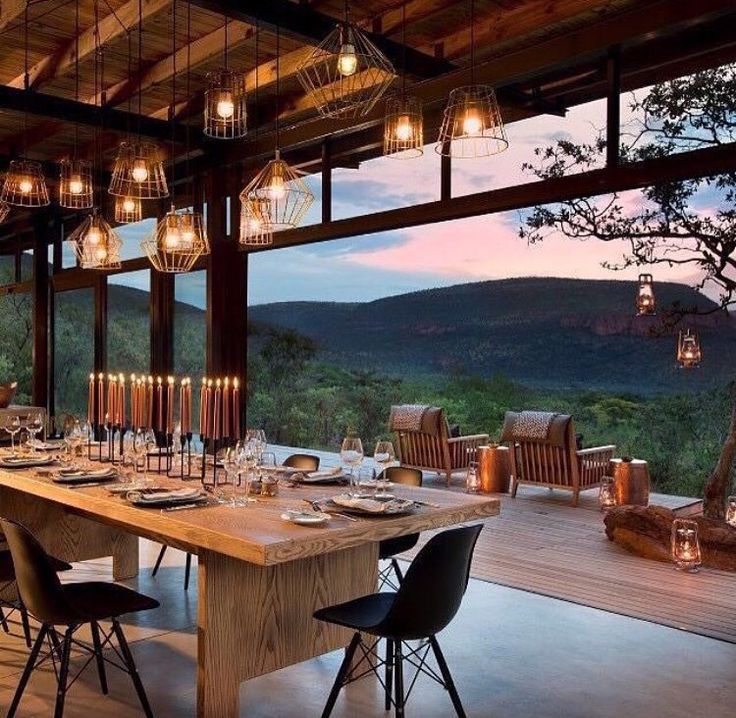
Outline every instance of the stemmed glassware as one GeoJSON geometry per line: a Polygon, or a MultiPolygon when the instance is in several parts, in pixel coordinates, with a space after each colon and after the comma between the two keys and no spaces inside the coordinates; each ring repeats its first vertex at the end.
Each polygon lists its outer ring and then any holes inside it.
{"type": "Polygon", "coordinates": [[[389,466],[395,462],[395,453],[393,445],[391,441],[378,441],[375,446],[373,459],[375,463],[382,467],[377,484],[377,497],[385,497],[386,491],[390,484],[386,475],[386,471],[389,466]]]}
{"type": "Polygon", "coordinates": [[[17,454],[15,442],[15,436],[21,430],[22,426],[21,417],[17,415],[13,417],[8,425],[6,425],[5,430],[10,434],[11,438],[11,450],[13,457],[17,454]]]}
{"type": "Polygon", "coordinates": [[[70,467],[73,468],[75,464],[78,451],[78,448],[81,446],[84,439],[81,426],[78,421],[74,421],[67,428],[64,434],[64,439],[70,459],[70,467]]]}
{"type": "Polygon", "coordinates": [[[32,449],[32,453],[38,453],[36,435],[44,429],[44,415],[40,412],[33,412],[28,419],[27,429],[31,437],[30,445],[32,449]]]}
{"type": "MultiPolygon", "coordinates": [[[[148,433],[145,429],[138,429],[133,438],[133,453],[135,458],[136,476],[136,483],[141,483],[144,487],[148,482],[147,469],[150,440],[148,433]],[[142,462],[143,468],[143,477],[139,479],[139,467],[142,462]]],[[[153,436],[154,442],[155,447],[155,436],[153,436]]]]}
{"type": "MultiPolygon", "coordinates": [[[[229,480],[233,487],[232,500],[232,506],[243,506],[237,494],[237,483],[241,468],[238,457],[239,452],[237,446],[222,450],[220,459],[224,470],[229,480]]],[[[220,488],[216,485],[215,490],[215,497],[218,503],[227,503],[224,494],[220,488]]]]}
{"type": "Polygon", "coordinates": [[[343,439],[341,447],[340,455],[342,463],[349,468],[349,473],[351,493],[357,493],[357,477],[354,470],[363,462],[364,453],[361,438],[349,436],[343,439]]]}

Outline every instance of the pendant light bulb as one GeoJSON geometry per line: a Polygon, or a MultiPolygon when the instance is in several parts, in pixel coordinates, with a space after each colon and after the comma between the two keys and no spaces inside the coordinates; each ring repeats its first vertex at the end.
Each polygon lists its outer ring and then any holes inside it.
{"type": "Polygon", "coordinates": [[[235,107],[231,92],[225,90],[216,105],[216,111],[218,116],[223,119],[230,119],[234,115],[235,107]]]}
{"type": "Polygon", "coordinates": [[[398,118],[395,130],[395,135],[396,139],[402,142],[406,142],[411,138],[412,134],[411,118],[407,114],[403,114],[398,118]]]}
{"type": "Polygon", "coordinates": [[[358,64],[358,59],[356,54],[354,45],[350,43],[343,43],[338,54],[337,63],[337,69],[339,74],[344,77],[349,77],[355,74],[358,64]]]}
{"type": "Polygon", "coordinates": [[[132,177],[134,181],[140,184],[145,183],[148,179],[148,170],[145,161],[142,159],[136,159],[133,166],[132,173],[132,177]]]}
{"type": "Polygon", "coordinates": [[[276,201],[285,199],[286,190],[283,177],[276,173],[272,178],[271,183],[268,189],[268,193],[269,199],[276,201]]]}
{"type": "Polygon", "coordinates": [[[70,193],[74,195],[78,195],[82,193],[84,186],[80,174],[75,174],[70,178],[69,185],[69,189],[70,193]]]}
{"type": "Polygon", "coordinates": [[[102,237],[99,228],[95,226],[91,226],[87,233],[87,240],[90,244],[95,246],[100,244],[102,237]]]}
{"type": "Polygon", "coordinates": [[[482,133],[483,125],[478,109],[474,107],[469,107],[466,111],[463,120],[463,134],[467,136],[478,136],[482,133]]]}
{"type": "Polygon", "coordinates": [[[122,204],[124,212],[134,212],[136,209],[136,204],[135,200],[131,197],[125,197],[122,204]]]}
{"type": "Polygon", "coordinates": [[[178,227],[173,226],[169,226],[166,230],[165,239],[165,248],[168,250],[175,250],[179,247],[181,240],[181,235],[178,227]]]}
{"type": "Polygon", "coordinates": [[[30,193],[33,188],[33,184],[31,179],[27,177],[21,177],[20,181],[18,186],[21,193],[26,195],[30,193]]]}

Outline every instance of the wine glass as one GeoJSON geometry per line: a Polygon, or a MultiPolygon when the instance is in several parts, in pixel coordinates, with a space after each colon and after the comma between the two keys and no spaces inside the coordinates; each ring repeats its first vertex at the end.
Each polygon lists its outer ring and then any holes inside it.
{"type": "Polygon", "coordinates": [[[36,436],[44,427],[44,415],[40,412],[34,412],[29,415],[27,429],[32,438],[30,442],[32,449],[32,453],[38,453],[36,436]]]}
{"type": "Polygon", "coordinates": [[[10,434],[11,438],[11,451],[13,456],[16,456],[15,436],[22,429],[21,417],[17,415],[13,417],[8,425],[6,425],[5,430],[10,434]]]}
{"type": "Polygon", "coordinates": [[[258,464],[259,447],[257,442],[252,439],[244,442],[238,442],[238,447],[237,460],[240,468],[241,482],[241,486],[244,492],[244,506],[253,501],[249,497],[253,472],[258,464]]]}
{"type": "Polygon", "coordinates": [[[378,490],[376,495],[383,497],[386,495],[386,491],[390,484],[386,476],[386,469],[395,462],[395,453],[393,445],[391,441],[377,441],[374,451],[374,462],[381,467],[381,477],[378,483],[378,490]]]}
{"type": "Polygon", "coordinates": [[[148,448],[147,443],[146,430],[141,428],[137,430],[133,438],[133,453],[135,458],[136,476],[136,483],[143,485],[147,485],[147,464],[148,448]],[[143,469],[143,477],[139,478],[139,467],[142,463],[143,469]]]}
{"type": "MultiPolygon", "coordinates": [[[[221,450],[219,459],[228,478],[233,487],[232,502],[232,506],[241,506],[242,504],[236,490],[237,479],[241,469],[238,459],[238,450],[235,446],[221,450]]],[[[215,491],[215,497],[218,503],[226,503],[226,499],[222,490],[216,482],[215,491]]]]}
{"type": "Polygon", "coordinates": [[[346,465],[349,469],[349,473],[351,492],[352,494],[357,490],[356,483],[355,469],[361,464],[364,456],[363,447],[360,438],[348,436],[342,440],[340,455],[342,463],[346,465]]]}
{"type": "Polygon", "coordinates": [[[81,427],[78,421],[75,421],[69,425],[64,434],[64,439],[70,458],[70,463],[73,468],[79,448],[83,441],[83,435],[81,427]]]}

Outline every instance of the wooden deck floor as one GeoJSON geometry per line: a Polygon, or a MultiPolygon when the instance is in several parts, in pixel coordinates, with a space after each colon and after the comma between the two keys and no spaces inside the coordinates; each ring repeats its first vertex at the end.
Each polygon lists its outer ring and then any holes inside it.
{"type": "MultiPolygon", "coordinates": [[[[473,577],[500,584],[736,643],[736,574],[704,568],[698,574],[684,574],[674,570],[672,565],[648,560],[631,555],[607,539],[594,491],[583,493],[578,508],[570,507],[570,494],[523,486],[516,499],[501,494],[502,507],[500,516],[487,520],[476,550],[472,570],[473,577]]],[[[650,503],[687,510],[692,504],[692,499],[654,494],[650,503]]],[[[312,452],[320,455],[323,466],[337,465],[339,456],[325,452],[312,452]]],[[[281,459],[292,450],[287,447],[277,447],[277,454],[281,459]]],[[[459,476],[454,490],[461,490],[459,476]]],[[[434,479],[428,478],[428,485],[435,485],[434,479]]]]}

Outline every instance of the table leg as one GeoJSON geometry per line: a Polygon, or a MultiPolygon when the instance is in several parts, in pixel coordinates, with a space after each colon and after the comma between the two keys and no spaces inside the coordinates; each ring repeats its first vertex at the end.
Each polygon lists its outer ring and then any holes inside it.
{"type": "Polygon", "coordinates": [[[113,539],[113,580],[118,581],[134,578],[138,575],[139,567],[139,537],[125,532],[121,532],[113,539]]]}
{"type": "Polygon", "coordinates": [[[351,599],[375,590],[377,568],[377,544],[370,544],[264,567],[208,551],[199,554],[198,659],[197,718],[236,718],[239,714],[239,686],[242,681],[348,645],[352,631],[313,620],[312,614],[317,608],[351,599]]]}

